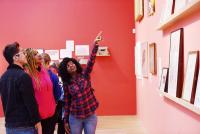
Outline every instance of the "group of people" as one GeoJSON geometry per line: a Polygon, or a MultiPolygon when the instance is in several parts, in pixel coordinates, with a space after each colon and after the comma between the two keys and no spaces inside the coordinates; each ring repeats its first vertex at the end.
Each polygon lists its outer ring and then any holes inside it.
{"type": "Polygon", "coordinates": [[[55,64],[50,66],[51,58],[47,53],[39,54],[36,50],[31,48],[23,49],[20,47],[19,43],[15,42],[7,45],[4,49],[3,54],[9,65],[6,71],[2,75],[0,79],[0,92],[5,119],[6,134],[53,134],[54,132],[56,123],[58,123],[58,127],[57,134],[82,134],[83,129],[85,134],[95,134],[97,119],[95,112],[99,104],[94,94],[94,90],[91,85],[90,74],[94,65],[99,42],[103,39],[101,31],[94,40],[94,45],[87,64],[86,68],[83,69],[78,61],[73,58],[64,58],[58,66],[55,64]],[[61,81],[58,80],[60,76],[61,81]]]}

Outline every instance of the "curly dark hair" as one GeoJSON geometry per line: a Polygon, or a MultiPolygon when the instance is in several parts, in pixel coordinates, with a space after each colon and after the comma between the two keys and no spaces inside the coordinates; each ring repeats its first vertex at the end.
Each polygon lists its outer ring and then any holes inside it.
{"type": "Polygon", "coordinates": [[[67,65],[69,61],[71,61],[76,65],[77,71],[78,74],[82,73],[82,69],[81,65],[76,59],[72,58],[66,58],[68,57],[65,58],[61,61],[58,69],[59,71],[59,75],[61,78],[63,83],[65,84],[69,84],[70,82],[72,77],[67,70],[67,65]]]}

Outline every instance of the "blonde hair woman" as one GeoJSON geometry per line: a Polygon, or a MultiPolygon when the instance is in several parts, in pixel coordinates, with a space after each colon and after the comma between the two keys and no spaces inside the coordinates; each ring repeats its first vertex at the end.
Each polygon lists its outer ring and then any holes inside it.
{"type": "Polygon", "coordinates": [[[42,58],[40,54],[35,50],[30,48],[29,47],[26,51],[26,55],[27,61],[28,63],[26,67],[27,71],[31,77],[33,82],[34,89],[36,101],[37,101],[38,105],[39,112],[41,117],[42,131],[43,134],[53,134],[54,130],[54,117],[55,109],[56,105],[53,93],[53,86],[50,78],[48,73],[44,67],[42,65],[42,58]]]}

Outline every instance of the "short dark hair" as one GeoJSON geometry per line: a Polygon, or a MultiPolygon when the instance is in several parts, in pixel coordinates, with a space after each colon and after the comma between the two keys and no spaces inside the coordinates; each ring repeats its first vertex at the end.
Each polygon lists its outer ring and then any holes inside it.
{"type": "Polygon", "coordinates": [[[19,46],[20,46],[18,42],[14,42],[14,43],[9,44],[5,46],[3,53],[4,56],[6,60],[9,64],[13,64],[13,56],[19,52],[19,46]]]}

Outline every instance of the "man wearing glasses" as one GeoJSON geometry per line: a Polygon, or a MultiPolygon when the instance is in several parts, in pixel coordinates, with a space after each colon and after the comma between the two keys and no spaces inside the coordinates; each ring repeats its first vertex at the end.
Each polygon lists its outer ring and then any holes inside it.
{"type": "Polygon", "coordinates": [[[4,50],[3,53],[4,56],[9,65],[7,69],[0,79],[0,93],[3,106],[3,109],[5,117],[6,134],[37,134],[41,133],[41,127],[39,114],[36,101],[34,95],[32,80],[28,74],[23,70],[23,65],[27,63],[27,62],[24,51],[23,50],[17,42],[14,42],[14,43],[7,45],[4,50]]]}

